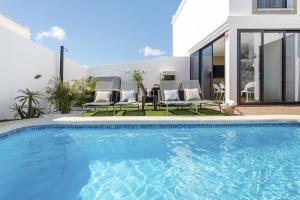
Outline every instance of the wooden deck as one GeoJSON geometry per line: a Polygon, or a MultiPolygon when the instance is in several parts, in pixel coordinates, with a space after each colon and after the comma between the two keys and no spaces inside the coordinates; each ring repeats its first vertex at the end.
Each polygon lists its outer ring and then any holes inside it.
{"type": "MultiPolygon", "coordinates": [[[[296,105],[267,105],[247,106],[238,106],[235,113],[237,115],[281,115],[300,115],[300,104],[296,105]]],[[[205,106],[208,108],[219,110],[219,107],[213,106],[205,106]]]]}
{"type": "Polygon", "coordinates": [[[237,109],[237,114],[242,115],[300,115],[300,104],[298,105],[280,105],[262,106],[264,105],[256,106],[239,106],[237,109]]]}

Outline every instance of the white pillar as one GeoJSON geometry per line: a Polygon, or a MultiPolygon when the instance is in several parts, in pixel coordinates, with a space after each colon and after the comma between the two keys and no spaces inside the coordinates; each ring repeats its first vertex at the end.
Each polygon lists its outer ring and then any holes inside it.
{"type": "Polygon", "coordinates": [[[232,100],[236,102],[237,102],[237,31],[234,29],[230,29],[229,31],[225,33],[225,90],[226,88],[225,95],[225,100],[232,100]]]}

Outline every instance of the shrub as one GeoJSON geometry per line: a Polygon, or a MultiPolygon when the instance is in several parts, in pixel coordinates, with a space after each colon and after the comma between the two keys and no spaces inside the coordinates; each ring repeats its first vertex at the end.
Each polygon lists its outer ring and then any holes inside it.
{"type": "Polygon", "coordinates": [[[89,77],[87,78],[83,78],[77,81],[70,83],[70,86],[72,91],[75,95],[74,104],[74,106],[81,106],[86,103],[88,102],[92,102],[94,97],[93,96],[94,91],[96,86],[96,81],[93,77],[89,77]]]}
{"type": "Polygon", "coordinates": [[[96,82],[94,78],[90,77],[88,78],[83,78],[77,81],[64,82],[64,83],[58,78],[53,79],[49,81],[50,85],[47,88],[48,99],[50,103],[50,104],[55,106],[56,110],[60,111],[62,114],[66,114],[70,112],[73,105],[74,106],[81,106],[85,103],[89,102],[93,100],[93,93],[96,86],[96,82]]]}
{"type": "Polygon", "coordinates": [[[74,94],[71,90],[68,82],[63,82],[58,78],[54,79],[49,81],[54,83],[53,85],[48,87],[47,90],[48,95],[48,99],[51,105],[55,105],[56,110],[60,111],[62,114],[66,114],[70,112],[71,110],[72,102],[75,98],[74,99],[74,94]]]}
{"type": "Polygon", "coordinates": [[[41,109],[39,100],[42,96],[43,95],[39,92],[29,91],[31,90],[27,89],[25,90],[19,90],[20,94],[21,92],[23,94],[15,98],[15,99],[18,103],[15,102],[11,107],[10,109],[13,111],[14,111],[14,118],[19,119],[39,118],[42,113],[42,107],[41,109]]]}

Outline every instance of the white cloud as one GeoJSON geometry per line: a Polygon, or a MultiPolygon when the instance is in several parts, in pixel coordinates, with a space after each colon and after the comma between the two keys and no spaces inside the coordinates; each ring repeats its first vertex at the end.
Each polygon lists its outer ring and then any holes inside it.
{"type": "Polygon", "coordinates": [[[66,37],[66,31],[62,28],[57,26],[53,26],[49,31],[45,31],[37,33],[36,38],[37,41],[42,40],[44,38],[53,38],[60,41],[64,40],[66,37]]]}
{"type": "Polygon", "coordinates": [[[144,55],[143,56],[147,57],[150,56],[156,57],[157,56],[161,56],[166,54],[166,52],[159,49],[155,49],[148,46],[143,47],[145,48],[139,50],[140,53],[144,55]]]}

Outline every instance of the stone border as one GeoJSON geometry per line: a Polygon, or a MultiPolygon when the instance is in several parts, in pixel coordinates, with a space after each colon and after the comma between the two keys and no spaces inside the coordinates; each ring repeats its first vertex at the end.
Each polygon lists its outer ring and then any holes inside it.
{"type": "Polygon", "coordinates": [[[185,117],[174,116],[166,117],[103,117],[54,117],[35,119],[23,120],[6,122],[0,123],[0,135],[4,134],[8,132],[13,131],[17,129],[35,126],[50,125],[74,125],[72,126],[81,125],[143,125],[148,125],[152,124],[159,125],[173,125],[180,124],[187,125],[191,124],[195,125],[208,124],[252,124],[275,123],[300,123],[300,115],[269,115],[267,116],[229,116],[193,117],[195,116],[185,117]]]}

